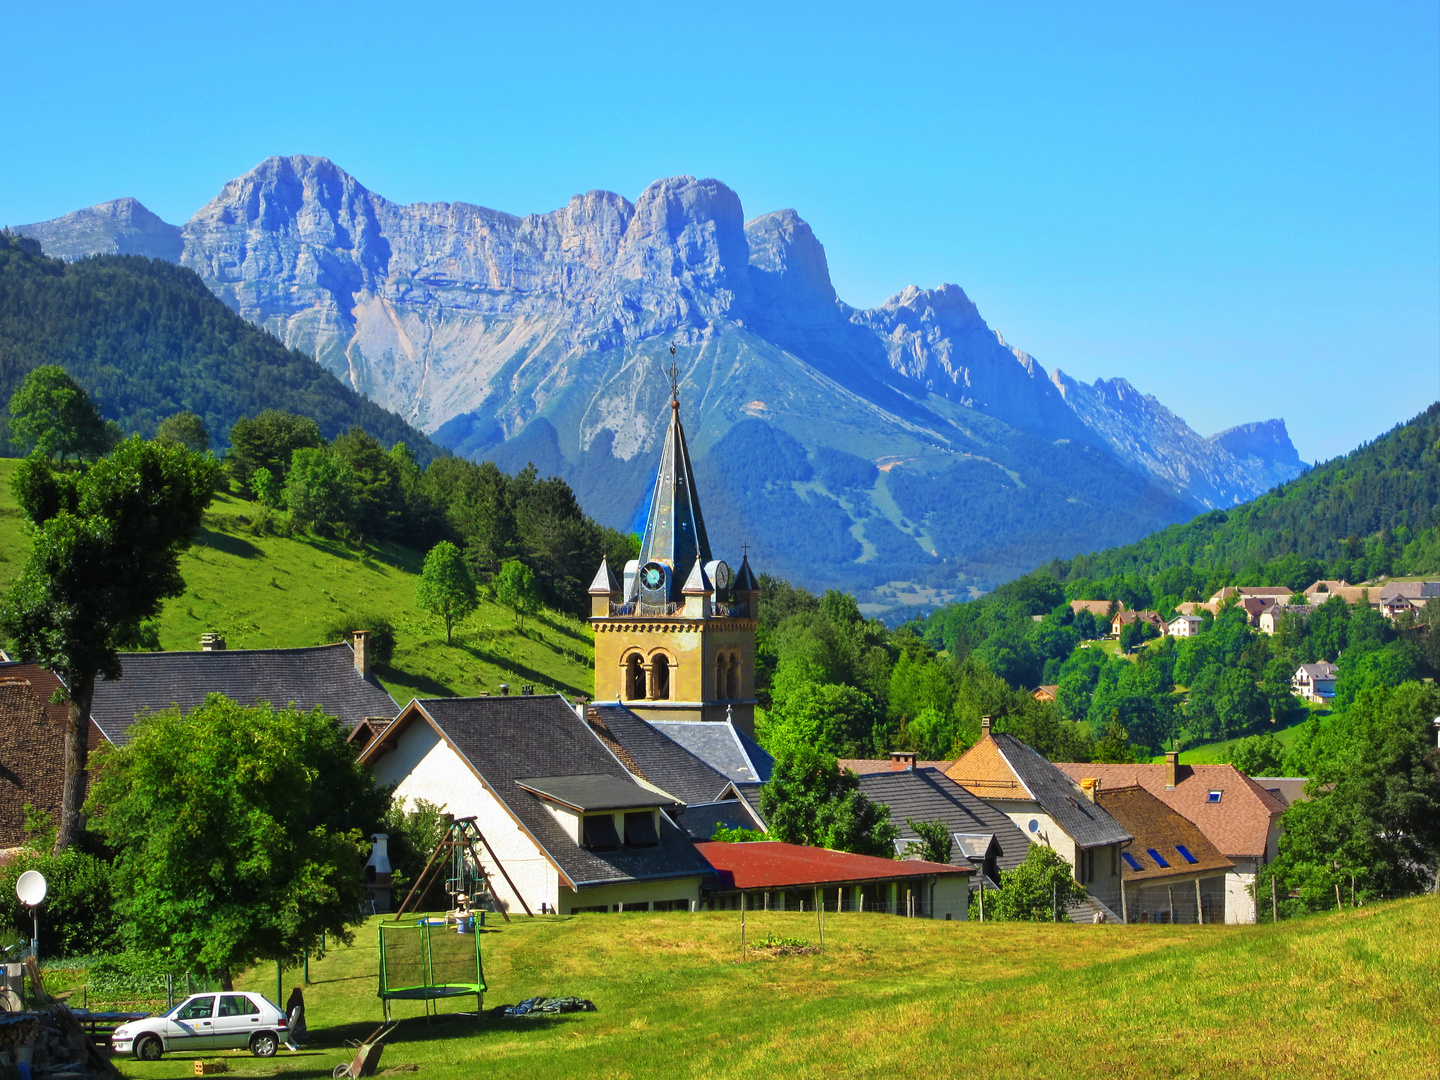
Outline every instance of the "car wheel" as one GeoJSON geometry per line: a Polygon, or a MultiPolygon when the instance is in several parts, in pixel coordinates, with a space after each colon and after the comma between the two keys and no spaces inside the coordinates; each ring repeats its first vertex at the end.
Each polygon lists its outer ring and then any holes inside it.
{"type": "Polygon", "coordinates": [[[163,1044],[157,1036],[151,1035],[145,1035],[136,1040],[133,1050],[134,1055],[137,1059],[150,1062],[157,1061],[161,1058],[163,1051],[163,1044]]]}
{"type": "Polygon", "coordinates": [[[275,1034],[267,1032],[255,1034],[250,1043],[250,1050],[254,1056],[262,1058],[273,1057],[278,1051],[278,1039],[275,1034]]]}

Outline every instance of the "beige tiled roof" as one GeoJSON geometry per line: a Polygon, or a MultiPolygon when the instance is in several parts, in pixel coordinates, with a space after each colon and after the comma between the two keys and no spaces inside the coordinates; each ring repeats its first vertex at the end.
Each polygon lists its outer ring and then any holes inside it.
{"type": "Polygon", "coordinates": [[[1058,767],[1073,779],[1099,778],[1104,788],[1139,785],[1197,825],[1219,852],[1229,858],[1263,858],[1272,818],[1285,810],[1283,803],[1229,764],[1178,765],[1176,788],[1166,790],[1166,767],[1163,763],[1125,764],[1058,763],[1058,767]],[[1208,801],[1211,790],[1222,792],[1219,802],[1208,801]]]}
{"type": "Polygon", "coordinates": [[[992,738],[987,737],[982,739],[946,769],[942,770],[946,776],[980,798],[995,799],[1029,799],[1033,797],[1010,766],[992,738]]]}
{"type": "Polygon", "coordinates": [[[1103,782],[1097,796],[1097,803],[1135,837],[1125,850],[1143,868],[1138,872],[1122,864],[1122,878],[1127,883],[1159,880],[1208,871],[1230,870],[1234,864],[1220,853],[1199,827],[1139,785],[1105,789],[1103,782]],[[1158,853],[1169,865],[1165,868],[1159,865],[1151,851],[1158,853]],[[1180,851],[1182,845],[1196,861],[1190,863],[1180,851]]]}
{"type": "MultiPolygon", "coordinates": [[[[861,775],[898,771],[891,759],[839,759],[838,765],[841,771],[849,770],[861,775]]],[[[955,763],[951,760],[941,761],[917,760],[915,764],[916,769],[935,768],[943,772],[955,763]]]]}

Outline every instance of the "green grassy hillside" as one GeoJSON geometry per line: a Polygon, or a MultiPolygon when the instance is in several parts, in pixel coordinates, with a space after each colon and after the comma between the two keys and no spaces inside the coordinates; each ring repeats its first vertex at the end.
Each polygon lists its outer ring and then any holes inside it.
{"type": "MultiPolygon", "coordinates": [[[[255,536],[247,525],[257,511],[254,505],[229,495],[216,497],[195,544],[180,560],[187,593],[166,603],[160,622],[160,643],[166,650],[197,650],[202,632],[222,631],[230,648],[292,647],[325,643],[323,631],[337,619],[377,614],[388,619],[398,631],[394,661],[376,674],[401,705],[413,696],[465,695],[495,690],[500,683],[556,689],[569,694],[593,692],[593,642],[587,625],[569,616],[548,611],[517,629],[510,611],[488,601],[456,631],[454,644],[446,645],[443,625],[416,607],[414,596],[423,554],[394,544],[360,551],[318,538],[255,536]]],[[[10,485],[18,460],[0,458],[0,588],[8,586],[23,565],[29,547],[10,485]]]]}
{"type": "MultiPolygon", "coordinates": [[[[490,1006],[536,995],[588,997],[599,1012],[538,1020],[470,1020],[427,1026],[413,1002],[396,1006],[407,1019],[388,1043],[380,1068],[418,1067],[423,1080],[457,1078],[740,1077],[1097,1077],[1433,1078],[1440,1067],[1433,988],[1440,977],[1440,899],[1427,897],[1267,926],[1114,926],[935,922],[869,914],[828,916],[825,955],[740,954],[738,913],[588,915],[517,920],[482,936],[490,1006]]],[[[264,1062],[232,1051],[221,1054],[233,1076],[324,1077],[351,1054],[343,1040],[364,1038],[381,1018],[375,979],[378,954],[374,919],[349,947],[312,963],[306,1010],[312,1038],[305,1051],[264,1062]]],[[[813,914],[750,912],[747,925],[751,943],[768,933],[818,940],[813,914]]],[[[125,1075],[150,1080],[191,1075],[192,1061],[185,1055],[150,1065],[124,1060],[125,1075]]],[[[241,979],[241,986],[274,996],[276,971],[270,966],[241,979]]],[[[301,978],[293,971],[285,976],[285,992],[301,978]]]]}

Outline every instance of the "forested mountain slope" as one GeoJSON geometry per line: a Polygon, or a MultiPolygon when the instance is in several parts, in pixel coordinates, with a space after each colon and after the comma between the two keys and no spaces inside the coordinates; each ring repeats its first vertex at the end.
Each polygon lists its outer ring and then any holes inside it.
{"type": "Polygon", "coordinates": [[[140,256],[105,255],[69,263],[43,256],[34,241],[0,233],[0,453],[17,453],[6,441],[6,403],[29,371],[42,364],[60,364],[88,390],[106,418],[118,421],[126,431],[152,436],[159,421],[186,408],[200,415],[219,447],[236,419],[272,407],[307,416],[330,438],[357,424],[388,445],[404,440],[422,462],[436,455],[437,448],[411,425],[344,385],[308,355],[289,348],[225,307],[192,270],[140,256]]]}
{"type": "Polygon", "coordinates": [[[1238,584],[1274,583],[1302,588],[1318,577],[1342,578],[1356,583],[1385,574],[1398,575],[1440,572],[1440,402],[1348,455],[1318,466],[1243,506],[1211,512],[1162,530],[1132,544],[1053,563],[1048,571],[1065,582],[1130,574],[1150,577],[1177,566],[1232,576],[1238,584]]]}

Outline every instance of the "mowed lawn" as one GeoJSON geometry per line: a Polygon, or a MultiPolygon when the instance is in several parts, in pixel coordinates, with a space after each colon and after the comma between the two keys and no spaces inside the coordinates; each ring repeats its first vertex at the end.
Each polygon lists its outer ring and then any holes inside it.
{"type": "MultiPolygon", "coordinates": [[[[202,632],[221,632],[231,649],[301,647],[339,640],[327,632],[336,622],[355,630],[369,613],[386,617],[398,631],[393,663],[375,670],[381,682],[402,707],[411,698],[495,693],[501,683],[569,693],[593,693],[593,634],[583,621],[549,610],[517,627],[512,612],[491,601],[482,601],[477,611],[454,627],[454,641],[447,643],[442,621],[419,609],[414,598],[424,553],[392,544],[359,549],[312,536],[254,536],[248,525],[260,508],[233,495],[217,495],[194,543],[179,559],[186,593],[165,603],[160,619],[160,643],[165,650],[197,650],[202,632]]],[[[19,459],[0,459],[0,592],[7,588],[22,568],[31,546],[11,486],[19,459]]]]}
{"type": "MultiPolygon", "coordinates": [[[[483,936],[489,1007],[537,995],[589,997],[600,1011],[539,1020],[460,1020],[428,1025],[412,1003],[396,1009],[405,1019],[385,1051],[382,1069],[414,1064],[424,1077],[586,1078],[875,1077],[1435,1077],[1440,1071],[1436,986],[1440,984],[1440,900],[1429,897],[1261,927],[1133,926],[944,923],[876,915],[829,915],[824,956],[740,956],[738,913],[590,915],[517,920],[483,936]]],[[[306,1051],[261,1062],[244,1053],[222,1054],[233,1076],[324,1077],[349,1054],[343,1041],[368,1035],[381,1016],[374,977],[378,953],[373,919],[349,947],[312,963],[308,1000],[312,1037],[306,1051]]],[[[751,942],[769,932],[818,941],[814,915],[751,913],[747,928],[751,942]]],[[[123,1060],[125,1075],[145,1079],[190,1076],[193,1058],[181,1057],[149,1065],[123,1060]]],[[[240,985],[275,995],[274,968],[252,972],[240,985]]],[[[288,972],[286,993],[300,975],[288,972]]]]}

